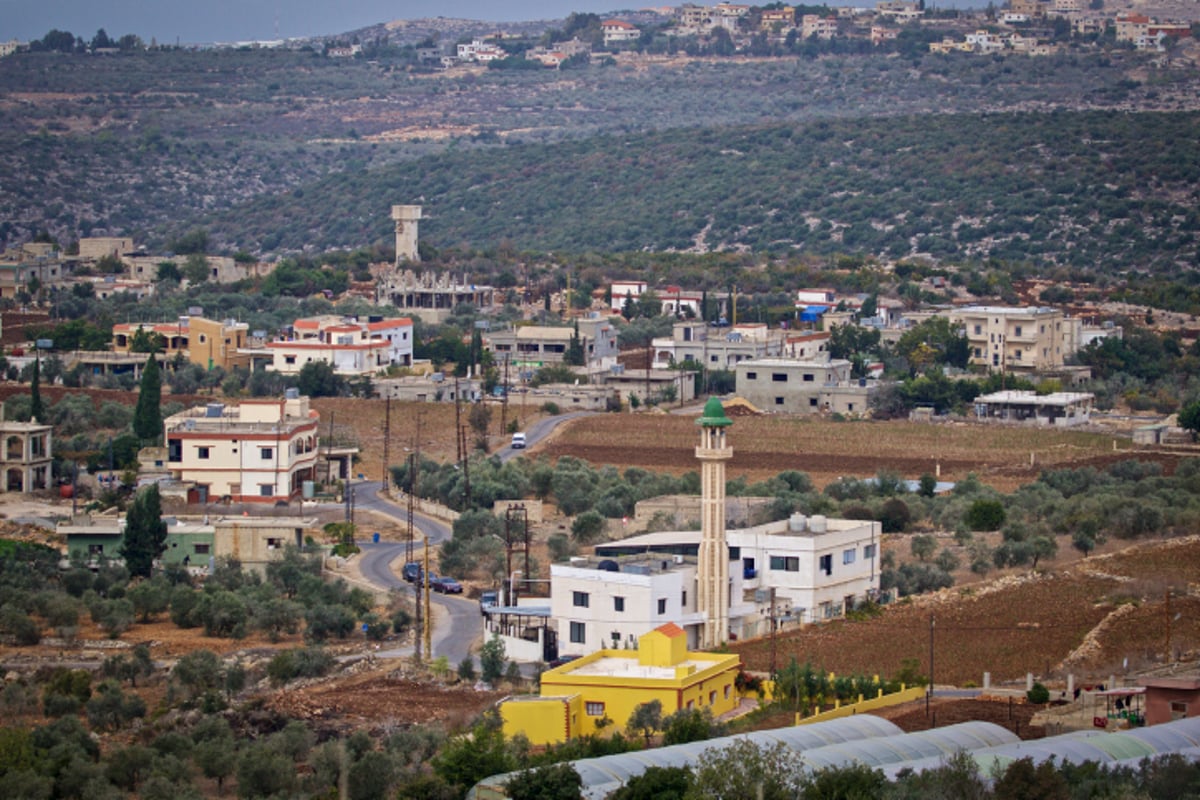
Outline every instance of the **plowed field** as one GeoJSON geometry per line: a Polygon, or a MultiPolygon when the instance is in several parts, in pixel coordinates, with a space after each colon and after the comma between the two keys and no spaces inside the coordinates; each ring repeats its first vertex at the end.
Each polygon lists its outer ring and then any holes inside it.
{"type": "MultiPolygon", "coordinates": [[[[777,664],[782,665],[791,657],[837,673],[895,674],[904,659],[917,659],[922,673],[928,675],[931,628],[933,618],[934,676],[937,684],[979,684],[987,670],[995,682],[1022,679],[1028,671],[1040,676],[1074,674],[1102,679],[1124,672],[1126,658],[1131,671],[1165,661],[1169,627],[1171,655],[1187,658],[1200,648],[1200,598],[1186,593],[1200,577],[1200,536],[1181,540],[1141,544],[1113,555],[1089,558],[1064,571],[1003,578],[984,585],[947,590],[886,607],[881,616],[861,621],[842,620],[779,634],[775,643],[777,664]]],[[[772,660],[769,638],[733,645],[750,669],[768,671],[772,660]]]]}
{"type": "MultiPolygon", "coordinates": [[[[727,435],[734,454],[726,469],[729,477],[745,476],[754,482],[790,469],[805,471],[819,488],[843,476],[870,477],[887,467],[911,479],[939,470],[943,480],[958,480],[972,472],[997,489],[1010,490],[1035,479],[1042,469],[1104,464],[1131,457],[1129,440],[1120,440],[1114,453],[1113,437],[1097,434],[966,423],[925,424],[902,421],[877,422],[871,421],[837,422],[821,418],[760,416],[738,416],[727,435]]],[[[567,454],[598,465],[635,466],[676,473],[698,469],[693,450],[698,442],[694,416],[653,414],[608,414],[582,418],[565,425],[549,443],[533,452],[556,458],[567,454]]],[[[1135,457],[1163,462],[1167,472],[1172,472],[1177,456],[1139,453],[1135,457]]]]}

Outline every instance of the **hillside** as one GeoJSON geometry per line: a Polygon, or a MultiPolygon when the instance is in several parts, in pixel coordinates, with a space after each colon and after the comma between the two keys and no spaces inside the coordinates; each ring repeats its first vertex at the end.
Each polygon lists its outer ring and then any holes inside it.
{"type": "MultiPolygon", "coordinates": [[[[1082,109],[1156,110],[1190,108],[1197,74],[1174,66],[1150,74],[1142,54],[1080,51],[1045,59],[882,54],[763,59],[627,58],[614,65],[556,72],[498,71],[469,67],[424,74],[397,60],[330,60],[315,52],[237,51],[135,53],[111,56],[24,55],[0,59],[0,240],[19,241],[44,228],[67,243],[78,235],[130,234],[157,246],[196,226],[208,227],[219,247],[267,252],[373,244],[388,239],[386,209],[394,202],[425,198],[431,243],[492,245],[503,236],[528,246],[571,250],[690,246],[711,217],[715,226],[704,246],[793,247],[797,218],[813,204],[799,200],[777,211],[746,190],[758,175],[751,160],[723,150],[736,149],[760,158],[769,175],[779,174],[778,155],[789,155],[788,175],[842,162],[814,144],[810,159],[796,159],[793,150],[763,154],[732,127],[826,120],[841,139],[848,120],[910,115],[1082,109]],[[596,204],[607,195],[639,190],[662,177],[663,191],[647,194],[626,219],[651,220],[656,227],[614,232],[596,204]],[[680,131],[677,138],[642,138],[648,131],[680,131]],[[693,205],[667,193],[672,190],[700,196],[693,205]],[[704,135],[682,132],[722,126],[704,135]],[[506,144],[527,145],[508,155],[506,144]],[[762,225],[761,213],[779,223],[762,225]]],[[[853,222],[843,209],[814,207],[822,222],[853,222]]],[[[834,248],[836,228],[805,243],[806,251],[834,248]]],[[[818,171],[804,189],[823,195],[830,175],[818,171]]],[[[906,145],[897,138],[870,149],[878,159],[906,145]]],[[[963,124],[952,118],[933,124],[953,134],[963,124]]],[[[875,247],[852,236],[847,249],[875,247]]],[[[933,243],[934,254],[950,255],[955,248],[933,243]]],[[[876,180],[877,167],[868,167],[860,177],[876,180]]],[[[943,139],[934,150],[955,148],[943,139]]],[[[769,134],[763,144],[781,147],[769,134]]]]}
{"type": "Polygon", "coordinates": [[[1058,112],[1050,114],[979,114],[832,120],[801,124],[679,130],[632,136],[607,136],[546,146],[523,145],[485,152],[451,153],[371,171],[336,175],[307,188],[303,196],[264,198],[208,219],[225,237],[257,247],[304,239],[323,247],[384,238],[390,222],[382,216],[381,199],[422,198],[429,220],[422,223],[423,239],[442,246],[464,242],[482,248],[508,237],[518,248],[557,251],[722,250],[827,253],[842,252],[1044,262],[1109,273],[1131,268],[1168,269],[1195,261],[1200,216],[1195,209],[1200,160],[1195,113],[1110,114],[1105,112],[1058,112]]]}

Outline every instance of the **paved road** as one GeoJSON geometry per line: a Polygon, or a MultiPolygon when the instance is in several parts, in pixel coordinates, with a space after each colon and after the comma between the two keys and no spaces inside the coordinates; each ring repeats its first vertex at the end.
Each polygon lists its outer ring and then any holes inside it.
{"type": "MultiPolygon", "coordinates": [[[[433,657],[445,656],[453,668],[469,655],[483,633],[483,622],[477,602],[458,596],[447,596],[431,592],[432,602],[447,613],[437,618],[432,638],[433,657]]],[[[364,577],[374,585],[384,589],[401,588],[411,592],[411,586],[398,575],[406,554],[406,542],[359,542],[362,551],[360,569],[364,577]]],[[[351,484],[355,511],[369,511],[389,517],[403,525],[407,524],[407,508],[387,498],[382,492],[383,483],[371,481],[356,481],[351,484]]],[[[547,437],[558,426],[570,420],[597,412],[577,411],[536,421],[525,433],[530,447],[547,437]]],[[[450,525],[414,512],[413,524],[434,546],[451,538],[450,525]]],[[[523,453],[505,446],[497,454],[501,461],[506,461],[523,453]]],[[[412,653],[411,647],[378,654],[382,656],[401,657],[412,653]]],[[[420,559],[422,547],[415,551],[420,559]]]]}
{"type": "MultiPolygon", "coordinates": [[[[447,596],[431,592],[431,601],[446,613],[437,616],[432,638],[433,657],[445,656],[453,668],[472,652],[473,644],[483,635],[483,625],[477,602],[458,596],[447,596]]],[[[396,573],[405,560],[406,542],[361,543],[362,552],[360,568],[364,577],[373,584],[386,589],[401,588],[411,592],[413,588],[396,573]]],[[[370,511],[387,516],[403,524],[407,524],[407,508],[380,495],[380,482],[359,481],[352,484],[356,509],[360,511],[370,511]]],[[[427,537],[431,545],[440,543],[450,538],[451,530],[447,524],[414,512],[414,527],[427,537]]],[[[387,655],[403,656],[412,651],[410,647],[387,655]]],[[[424,549],[420,546],[416,551],[419,558],[424,549]]]]}
{"type": "MultiPolygon", "coordinates": [[[[560,425],[570,420],[593,415],[600,412],[586,411],[577,411],[541,419],[532,424],[526,431],[527,447],[531,447],[547,437],[560,425]]],[[[521,454],[523,450],[514,450],[507,445],[496,452],[501,462],[505,462],[521,454]]]]}

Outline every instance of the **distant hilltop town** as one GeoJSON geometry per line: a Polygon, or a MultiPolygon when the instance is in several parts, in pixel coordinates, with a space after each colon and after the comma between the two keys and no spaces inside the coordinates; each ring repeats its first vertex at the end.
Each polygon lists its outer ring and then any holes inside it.
{"type": "MultiPolygon", "coordinates": [[[[907,38],[906,46],[935,53],[952,53],[1050,55],[1069,42],[1163,51],[1179,41],[1192,38],[1194,25],[1200,22],[1200,6],[1166,5],[1157,16],[1098,0],[1015,0],[974,10],[926,8],[923,0],[880,0],[873,6],[758,6],[726,3],[649,8],[610,17],[588,13],[572,14],[557,28],[554,21],[512,23],[499,28],[494,23],[446,18],[392,21],[347,33],[313,38],[237,42],[204,47],[318,49],[326,57],[338,59],[372,58],[401,54],[417,65],[441,70],[471,64],[514,68],[561,67],[569,61],[587,61],[594,55],[614,57],[624,53],[770,57],[802,53],[824,46],[835,52],[852,52],[857,42],[878,48],[907,38]]],[[[38,41],[0,43],[0,57],[28,50],[106,55],[162,47],[152,40],[149,46],[132,33],[113,40],[102,29],[90,40],[55,29],[38,41]]]]}

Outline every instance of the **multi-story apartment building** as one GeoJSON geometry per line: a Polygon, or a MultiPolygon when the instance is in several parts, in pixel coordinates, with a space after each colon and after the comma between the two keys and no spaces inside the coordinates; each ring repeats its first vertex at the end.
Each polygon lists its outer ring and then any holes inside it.
{"type": "Polygon", "coordinates": [[[233,502],[285,502],[300,495],[304,481],[315,480],[319,441],[319,413],[309,408],[309,399],[290,389],[283,399],[246,400],[236,407],[213,403],[175,414],[163,421],[167,448],[167,468],[175,479],[196,483],[199,502],[227,497],[233,502]]]}
{"type": "Polygon", "coordinates": [[[292,336],[267,343],[267,348],[272,354],[272,369],[283,374],[298,374],[306,363],[321,362],[329,364],[337,375],[350,376],[372,375],[393,366],[411,366],[413,349],[412,320],[408,318],[381,319],[373,317],[364,322],[353,317],[327,316],[299,319],[292,324],[292,336]]]}
{"type": "Polygon", "coordinates": [[[1061,368],[1065,358],[1074,352],[1072,329],[1061,310],[1047,307],[1012,307],[973,306],[960,309],[951,314],[951,320],[962,326],[968,341],[970,364],[985,367],[991,371],[1033,372],[1061,368]]]}
{"type": "Polygon", "coordinates": [[[801,38],[806,39],[813,37],[826,40],[831,39],[837,35],[838,20],[836,16],[824,16],[805,13],[802,17],[801,29],[801,38]]]}

